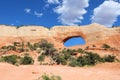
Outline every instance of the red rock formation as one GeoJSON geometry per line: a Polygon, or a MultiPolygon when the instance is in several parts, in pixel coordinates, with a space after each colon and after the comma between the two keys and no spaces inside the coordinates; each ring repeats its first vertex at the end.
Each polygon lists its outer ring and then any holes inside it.
{"type": "Polygon", "coordinates": [[[64,42],[70,38],[75,37],[82,37],[86,42],[85,46],[89,46],[93,44],[96,45],[100,45],[105,44],[105,43],[115,47],[120,48],[120,27],[114,28],[108,28],[104,26],[99,24],[94,23],[89,25],[83,26],[56,26],[51,28],[50,30],[44,27],[38,26],[25,26],[18,28],[11,26],[0,25],[0,44],[1,46],[9,44],[15,42],[37,42],[41,40],[41,39],[45,39],[52,43],[57,47],[64,47],[64,42]]]}

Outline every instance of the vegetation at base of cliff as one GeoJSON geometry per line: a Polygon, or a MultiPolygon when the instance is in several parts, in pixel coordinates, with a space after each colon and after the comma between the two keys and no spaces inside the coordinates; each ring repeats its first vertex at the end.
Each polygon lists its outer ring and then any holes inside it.
{"type": "Polygon", "coordinates": [[[20,57],[16,55],[9,55],[7,56],[2,56],[0,59],[1,62],[7,62],[14,65],[18,63],[18,59],[20,59],[20,57]]]}
{"type": "MultiPolygon", "coordinates": [[[[54,45],[50,43],[43,39],[43,40],[40,41],[40,42],[32,44],[30,42],[24,43],[14,42],[13,44],[6,46],[1,47],[0,50],[2,52],[5,54],[7,54],[8,51],[14,51],[18,53],[28,53],[28,54],[23,55],[24,56],[11,55],[7,55],[1,56],[0,61],[2,62],[6,62],[16,65],[20,65],[20,64],[24,65],[33,64],[34,62],[33,58],[29,55],[29,53],[29,52],[33,52],[33,51],[37,53],[38,53],[38,58],[37,58],[40,63],[41,64],[46,65],[51,64],[64,65],[68,65],[74,67],[78,66],[83,67],[81,66],[91,65],[89,66],[94,65],[100,63],[108,62],[112,62],[116,61],[116,57],[112,55],[107,55],[103,57],[100,56],[96,53],[86,51],[86,49],[80,49],[82,48],[76,49],[66,49],[66,48],[58,50],[54,48],[54,45]],[[47,58],[51,61],[48,63],[44,63],[46,58],[47,58]]],[[[111,49],[113,48],[106,44],[103,44],[102,48],[106,49],[105,50],[111,49]]],[[[94,46],[95,48],[95,45],[94,46]]]]}
{"type": "Polygon", "coordinates": [[[102,47],[104,50],[108,50],[112,51],[116,50],[117,52],[117,49],[113,47],[111,47],[111,46],[107,44],[103,44],[102,47]]]}
{"type": "Polygon", "coordinates": [[[25,65],[33,64],[34,62],[33,58],[28,55],[30,54],[25,54],[24,56],[20,58],[20,64],[25,65]]]}
{"type": "Polygon", "coordinates": [[[62,53],[59,53],[53,56],[52,55],[53,60],[55,60],[57,64],[68,65],[73,67],[80,66],[80,67],[88,65],[94,65],[98,63],[110,62],[114,62],[116,58],[114,57],[116,56],[109,55],[103,56],[105,57],[101,57],[97,54],[92,52],[87,52],[81,49],[76,50],[66,49],[67,50],[62,50],[62,53]],[[79,56],[77,57],[73,54],[76,52],[79,56]],[[82,53],[78,53],[78,51],[80,52],[82,53]]]}
{"type": "Polygon", "coordinates": [[[62,78],[60,76],[52,75],[51,76],[47,74],[42,75],[41,77],[37,77],[39,78],[35,80],[62,80],[62,78]]]}
{"type": "Polygon", "coordinates": [[[23,65],[27,65],[35,63],[34,62],[33,58],[31,57],[27,54],[27,56],[25,53],[25,55],[21,57],[21,56],[14,55],[10,55],[2,56],[0,58],[0,62],[6,62],[17,66],[21,64],[23,65]]]}
{"type": "Polygon", "coordinates": [[[39,55],[38,57],[38,61],[39,61],[41,62],[45,60],[45,55],[39,55]]]}

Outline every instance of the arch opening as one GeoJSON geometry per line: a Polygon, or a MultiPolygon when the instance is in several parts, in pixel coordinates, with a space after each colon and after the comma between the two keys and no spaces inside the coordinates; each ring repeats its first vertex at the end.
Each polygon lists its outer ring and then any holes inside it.
{"type": "Polygon", "coordinates": [[[82,45],[86,44],[86,41],[84,40],[85,39],[79,36],[75,36],[77,37],[70,37],[65,39],[64,42],[64,46],[69,47],[73,46],[82,45]]]}

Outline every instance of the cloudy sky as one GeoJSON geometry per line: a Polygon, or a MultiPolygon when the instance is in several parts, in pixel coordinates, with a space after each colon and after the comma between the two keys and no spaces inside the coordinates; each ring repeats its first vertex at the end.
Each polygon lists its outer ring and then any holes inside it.
{"type": "Polygon", "coordinates": [[[120,0],[0,0],[0,24],[15,25],[15,26],[26,25],[39,25],[47,27],[51,27],[57,25],[86,25],[94,22],[105,25],[105,26],[110,27],[114,25],[115,26],[116,26],[120,25],[120,0]]]}

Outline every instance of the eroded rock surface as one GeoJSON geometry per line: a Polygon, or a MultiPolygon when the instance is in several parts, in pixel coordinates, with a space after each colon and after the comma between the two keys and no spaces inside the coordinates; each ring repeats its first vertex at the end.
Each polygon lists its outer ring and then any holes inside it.
{"type": "Polygon", "coordinates": [[[83,26],[55,26],[50,29],[50,30],[47,28],[40,26],[23,26],[19,28],[13,27],[15,26],[10,26],[0,25],[0,46],[6,45],[14,42],[37,42],[41,40],[41,39],[45,39],[52,43],[57,47],[64,47],[64,45],[63,45],[65,41],[73,37],[82,37],[86,42],[85,46],[86,45],[90,45],[94,44],[99,45],[106,44],[104,43],[120,48],[120,27],[112,28],[108,28],[104,26],[99,24],[94,23],[89,25],[83,26]]]}

